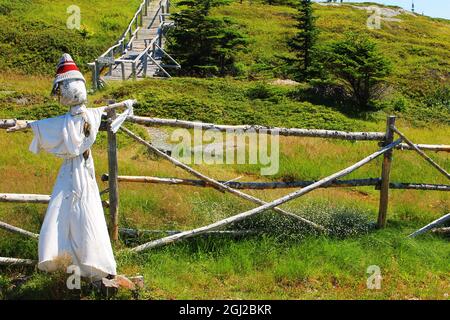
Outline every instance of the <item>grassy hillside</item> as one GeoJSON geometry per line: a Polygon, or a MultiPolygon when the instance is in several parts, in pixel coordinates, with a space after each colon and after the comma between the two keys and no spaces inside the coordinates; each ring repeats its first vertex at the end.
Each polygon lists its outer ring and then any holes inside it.
{"type": "MultiPolygon", "coordinates": [[[[320,31],[319,44],[323,45],[339,38],[347,31],[351,30],[366,33],[377,42],[382,52],[392,62],[393,72],[388,79],[389,87],[386,93],[378,103],[380,111],[370,115],[370,120],[381,121],[386,113],[397,114],[415,125],[423,125],[427,123],[449,123],[450,101],[450,34],[448,21],[420,16],[400,15],[401,22],[383,21],[381,30],[368,30],[365,23],[370,13],[347,6],[327,6],[314,5],[320,31]]],[[[86,64],[115,41],[127,24],[138,1],[123,6],[120,0],[116,3],[125,9],[113,14],[113,7],[100,4],[88,9],[88,4],[81,3],[82,31],[69,30],[64,26],[68,14],[63,13],[68,3],[39,1],[27,6],[20,2],[4,2],[14,9],[7,15],[0,15],[0,20],[9,28],[0,34],[0,67],[10,71],[0,76],[0,84],[6,92],[0,92],[0,101],[11,107],[17,99],[22,102],[26,99],[28,107],[32,105],[41,106],[52,105],[52,101],[47,98],[48,88],[44,83],[51,81],[51,76],[47,80],[41,81],[43,75],[52,75],[56,61],[63,50],[71,52],[85,72],[86,78],[90,77],[86,64]],[[17,75],[24,72],[31,73],[33,77],[17,75]],[[49,24],[42,31],[40,24],[49,24]],[[34,14],[45,7],[41,14],[34,14]]],[[[287,47],[287,40],[294,34],[293,19],[294,9],[286,6],[269,6],[257,2],[240,4],[236,2],[228,6],[215,9],[214,14],[230,17],[248,34],[249,44],[245,52],[239,53],[237,65],[241,72],[236,82],[231,79],[227,81],[215,80],[197,80],[202,87],[208,86],[215,81],[226,91],[231,92],[249,81],[268,81],[285,76],[282,57],[291,55],[287,47]]],[[[296,113],[310,103],[321,113],[329,113],[333,115],[321,122],[322,126],[331,127],[336,126],[338,122],[348,126],[351,120],[340,121],[336,111],[347,117],[354,118],[347,106],[330,99],[320,97],[306,84],[296,88],[292,94],[276,93],[280,98],[271,104],[276,105],[284,98],[289,105],[285,109],[290,114],[291,106],[296,113]]],[[[194,102],[187,113],[196,112],[198,105],[194,102]]],[[[140,87],[152,93],[152,85],[140,87]]],[[[306,121],[299,121],[292,126],[304,126],[306,121]]],[[[193,99],[190,95],[182,98],[188,101],[193,99]]],[[[234,97],[222,96],[225,101],[234,97]]],[[[250,103],[258,104],[250,96],[250,103]]],[[[162,103],[172,103],[163,99],[162,103]]],[[[24,104],[18,103],[19,109],[24,104]]],[[[5,112],[2,106],[0,113],[5,112]]],[[[348,129],[356,128],[350,125],[348,129]]]]}
{"type": "Polygon", "coordinates": [[[75,3],[71,1],[21,0],[0,0],[0,21],[2,28],[0,35],[0,68],[3,74],[5,71],[37,75],[53,75],[55,71],[55,66],[62,52],[69,52],[84,71],[88,71],[87,63],[92,61],[119,38],[136,10],[141,1],[131,0],[97,1],[94,6],[92,1],[81,0],[75,3]],[[74,4],[80,8],[80,29],[68,29],[66,23],[71,13],[67,12],[68,8],[74,4]]]}
{"type": "MultiPolygon", "coordinates": [[[[262,234],[238,238],[215,237],[194,239],[139,255],[131,254],[123,249],[149,239],[122,238],[115,248],[120,274],[144,274],[147,287],[136,296],[124,291],[117,298],[168,299],[194,298],[279,299],[335,298],[392,299],[447,299],[450,292],[449,240],[432,234],[412,240],[405,238],[413,230],[450,211],[449,193],[396,190],[391,191],[387,230],[375,231],[370,227],[377,215],[379,192],[369,188],[320,189],[283,207],[334,229],[331,237],[318,236],[306,228],[271,212],[231,227],[260,230],[262,234]],[[382,290],[367,290],[367,269],[371,264],[380,266],[383,278],[382,290]]],[[[285,42],[293,33],[291,7],[237,2],[227,7],[217,8],[214,14],[231,16],[249,33],[249,47],[238,58],[241,74],[238,78],[212,79],[175,78],[111,84],[108,88],[89,97],[91,106],[102,105],[106,99],[137,98],[140,103],[135,114],[234,124],[242,123],[346,130],[383,131],[386,113],[399,114],[398,126],[416,143],[449,143],[450,129],[445,94],[437,89],[449,85],[450,26],[447,21],[420,17],[401,16],[402,23],[386,22],[381,30],[369,32],[396,66],[389,80],[392,88],[384,101],[385,109],[376,113],[354,116],[343,106],[314,96],[307,84],[289,85],[276,80],[284,75],[280,56],[289,54],[285,42]]],[[[6,25],[15,25],[24,32],[0,31],[0,54],[0,66],[10,70],[0,75],[0,118],[40,118],[64,113],[66,109],[48,96],[55,64],[62,50],[72,50],[80,64],[90,60],[113,43],[129,20],[139,1],[96,1],[95,6],[81,0],[82,24],[91,36],[86,40],[76,32],[64,30],[66,1],[0,1],[0,8],[11,7],[0,19],[6,25]],[[23,21],[40,24],[59,30],[63,43],[51,42],[50,49],[44,54],[29,41],[45,42],[49,34],[23,21]],[[9,44],[11,36],[22,44],[24,59],[14,60],[16,49],[9,44]],[[29,61],[42,62],[38,70],[29,61]],[[122,7],[119,14],[114,5],[122,7]]],[[[120,187],[120,226],[144,229],[182,230],[207,224],[253,207],[248,203],[212,189],[142,184],[122,183],[120,187]]],[[[258,165],[197,165],[197,169],[218,179],[228,180],[240,177],[241,181],[259,181],[303,179],[318,179],[343,168],[378,149],[375,142],[350,142],[304,138],[280,138],[280,171],[274,176],[260,177],[258,165]]],[[[46,154],[34,155],[27,151],[32,134],[0,132],[0,149],[9,151],[0,153],[0,192],[50,194],[61,160],[46,154]]],[[[0,298],[100,298],[85,287],[82,292],[64,290],[64,275],[48,275],[29,268],[2,268],[0,272],[0,298]]],[[[126,137],[119,133],[119,173],[125,175],[143,175],[192,178],[179,169],[149,154],[126,137]]],[[[366,11],[346,7],[315,7],[323,43],[339,38],[343,31],[351,29],[365,32],[366,11]]],[[[401,182],[447,183],[444,177],[411,151],[395,151],[391,180],[401,182]]],[[[2,204],[0,208],[0,220],[38,233],[47,206],[39,204],[2,204]]],[[[36,258],[37,242],[0,231],[0,256],[36,258]]],[[[106,135],[101,132],[93,149],[97,177],[107,172],[106,135]]],[[[382,160],[378,159],[355,173],[348,178],[379,177],[382,160]]],[[[292,189],[248,192],[265,200],[275,199],[289,193],[292,189]]],[[[446,153],[431,154],[445,168],[450,168],[450,158],[446,153]]],[[[150,140],[144,127],[128,126],[150,140]]],[[[101,191],[108,184],[98,181],[101,191]]],[[[172,129],[163,129],[170,135],[172,129]]]]}

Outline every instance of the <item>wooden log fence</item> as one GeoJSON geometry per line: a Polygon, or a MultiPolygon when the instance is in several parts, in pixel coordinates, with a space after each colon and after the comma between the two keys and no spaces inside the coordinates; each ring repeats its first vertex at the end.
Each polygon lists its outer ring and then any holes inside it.
{"type": "MultiPolygon", "coordinates": [[[[217,180],[220,182],[234,189],[247,189],[256,190],[281,189],[305,187],[317,181],[297,181],[285,182],[281,181],[271,182],[251,182],[229,181],[217,180]]],[[[200,187],[212,187],[202,180],[176,178],[172,177],[135,176],[118,176],[117,178],[118,182],[143,183],[173,185],[182,185],[200,187]]],[[[381,178],[369,178],[367,179],[337,180],[327,185],[322,186],[321,188],[336,188],[353,187],[374,186],[376,190],[380,188],[381,178]]],[[[450,185],[440,184],[407,183],[397,182],[390,182],[389,187],[391,189],[422,190],[437,191],[450,191],[450,185]]],[[[103,174],[101,179],[106,182],[109,178],[108,174],[103,174]]]]}
{"type": "MultiPolygon", "coordinates": [[[[275,134],[283,136],[308,137],[339,139],[354,141],[380,141],[381,149],[349,167],[336,173],[317,181],[276,181],[264,182],[220,181],[207,176],[181,162],[160,150],[128,129],[122,126],[120,130],[158,155],[199,179],[183,179],[170,177],[118,176],[117,145],[117,137],[110,129],[109,125],[116,115],[113,108],[107,108],[106,125],[102,124],[101,129],[107,131],[108,141],[108,159],[109,173],[102,176],[102,180],[108,182],[108,187],[100,193],[109,193],[109,202],[104,202],[110,210],[110,232],[112,240],[117,240],[119,233],[129,235],[147,233],[165,233],[169,236],[132,248],[137,252],[153,248],[201,234],[233,234],[234,230],[216,230],[222,227],[270,209],[287,216],[294,218],[322,231],[328,231],[320,225],[277,207],[283,204],[319,188],[374,186],[380,193],[378,224],[380,228],[385,227],[388,211],[389,189],[423,190],[432,191],[450,191],[450,185],[444,184],[411,183],[407,182],[390,182],[393,150],[414,150],[442,174],[450,179],[450,174],[422,151],[426,150],[436,152],[450,152],[450,145],[415,144],[395,127],[395,117],[388,117],[385,132],[349,132],[343,131],[289,128],[254,125],[227,125],[170,119],[130,116],[127,121],[148,126],[164,126],[191,129],[212,130],[242,134],[248,133],[275,134]],[[187,231],[171,230],[139,230],[119,228],[119,193],[118,186],[119,182],[132,182],[175,185],[184,185],[200,187],[211,187],[223,192],[228,192],[259,205],[255,208],[216,222],[206,226],[187,231]],[[381,178],[375,178],[344,180],[338,180],[381,155],[383,155],[381,178]],[[249,189],[262,190],[263,189],[300,188],[300,189],[274,201],[267,202],[238,190],[249,189]],[[394,142],[394,134],[401,138],[394,142]]],[[[0,202],[37,203],[47,203],[51,200],[49,195],[2,193],[0,197],[0,202]]],[[[37,234],[0,222],[0,228],[12,232],[37,239],[37,234]]],[[[31,265],[36,263],[29,259],[0,258],[0,264],[13,265],[31,265]]],[[[433,222],[410,235],[412,237],[432,229],[448,219],[449,214],[433,222]]],[[[16,126],[17,119],[0,119],[0,129],[7,129],[16,126]]],[[[238,230],[235,234],[240,234],[245,231],[238,230]]],[[[122,102],[111,106],[121,106],[122,102]]],[[[24,120],[30,122],[35,120],[24,120]]]]}
{"type": "MultiPolygon", "coordinates": [[[[161,151],[140,137],[135,134],[125,127],[121,127],[120,130],[124,132],[132,138],[138,142],[144,145],[149,149],[158,155],[167,160],[176,166],[186,171],[202,180],[221,191],[225,192],[226,191],[237,196],[255,203],[260,204],[266,204],[266,202],[255,197],[234,189],[207,176],[188,166],[175,158],[172,157],[161,151]]],[[[324,227],[297,215],[286,211],[276,206],[272,209],[277,212],[290,217],[296,219],[313,227],[322,231],[327,231],[324,227]]]]}
{"type": "Polygon", "coordinates": [[[329,183],[337,179],[349,174],[359,168],[368,163],[374,159],[390,150],[401,142],[401,138],[368,156],[356,163],[340,171],[326,177],[308,186],[268,203],[266,203],[258,207],[219,221],[206,226],[187,231],[149,242],[138,246],[131,250],[135,252],[139,252],[168,244],[201,234],[205,232],[221,228],[232,223],[237,222],[278,206],[282,204],[302,196],[321,186],[329,183]]]}

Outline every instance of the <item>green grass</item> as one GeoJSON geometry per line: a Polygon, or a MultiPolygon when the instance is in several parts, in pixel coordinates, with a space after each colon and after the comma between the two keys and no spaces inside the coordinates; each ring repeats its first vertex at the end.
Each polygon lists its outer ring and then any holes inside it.
{"type": "MultiPolygon", "coordinates": [[[[242,239],[238,241],[218,238],[206,238],[189,241],[185,243],[139,255],[121,253],[117,255],[120,270],[127,270],[129,274],[138,273],[143,275],[146,280],[146,289],[139,292],[137,297],[141,299],[352,299],[447,299],[449,290],[448,275],[450,271],[448,264],[449,252],[443,241],[432,237],[426,237],[419,240],[405,240],[403,234],[399,234],[397,230],[387,230],[379,233],[339,241],[322,238],[310,238],[300,242],[284,242],[272,237],[242,239]],[[382,278],[381,290],[370,290],[365,286],[368,277],[367,268],[372,265],[380,266],[382,278]]],[[[100,298],[83,286],[83,292],[72,292],[64,291],[62,283],[57,286],[55,276],[35,272],[30,279],[16,291],[9,289],[10,283],[7,279],[2,277],[5,297],[37,299],[56,298],[78,298],[82,296],[93,298],[100,298]]],[[[132,298],[129,293],[123,292],[117,298],[132,298]]]]}
{"type": "Polygon", "coordinates": [[[40,0],[36,1],[22,0],[18,1],[0,0],[0,22],[3,26],[0,35],[0,67],[3,71],[18,72],[37,75],[45,74],[50,75],[54,74],[57,62],[63,52],[69,52],[83,71],[88,71],[87,63],[91,62],[117,40],[128,24],[141,1],[131,0],[96,1],[94,6],[91,1],[82,0],[75,3],[71,1],[56,1],[40,0]],[[74,4],[80,8],[80,29],[67,29],[66,22],[70,15],[67,11],[70,6],[74,4]]]}

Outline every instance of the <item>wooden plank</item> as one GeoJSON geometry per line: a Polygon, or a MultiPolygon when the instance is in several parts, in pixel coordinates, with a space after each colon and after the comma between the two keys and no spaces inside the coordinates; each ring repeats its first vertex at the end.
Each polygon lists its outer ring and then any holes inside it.
{"type": "MultiPolygon", "coordinates": [[[[389,189],[390,181],[390,174],[392,159],[392,149],[384,154],[382,166],[381,179],[380,193],[379,208],[378,219],[377,224],[378,228],[384,228],[386,224],[387,213],[388,207],[389,189]]],[[[393,143],[394,134],[391,128],[395,123],[395,116],[390,116],[387,118],[386,129],[386,134],[385,145],[393,143]]]]}
{"type": "MultiPolygon", "coordinates": [[[[267,204],[264,201],[252,196],[237,190],[233,189],[228,186],[217,181],[197,171],[178,160],[168,155],[156,148],[152,145],[135,134],[125,127],[121,127],[120,130],[124,131],[128,135],[134,139],[138,142],[144,145],[152,151],[175,165],[176,166],[186,171],[204,181],[213,187],[223,192],[228,192],[242,198],[258,204],[267,204]]],[[[327,231],[323,227],[313,222],[303,218],[295,214],[286,211],[280,208],[276,207],[273,209],[277,212],[290,217],[296,219],[313,227],[317,229],[323,231],[327,231]]]]}
{"type": "Polygon", "coordinates": [[[118,227],[118,218],[119,198],[118,183],[117,179],[118,173],[117,145],[117,139],[116,134],[111,131],[111,123],[116,117],[116,113],[115,109],[110,109],[107,111],[108,123],[107,137],[108,143],[108,160],[109,178],[109,201],[110,223],[110,236],[113,241],[117,241],[119,236],[118,227]]]}
{"type": "Polygon", "coordinates": [[[410,234],[408,237],[413,238],[426,232],[448,221],[450,221],[450,213],[447,214],[437,219],[423,227],[416,231],[410,234]]]}
{"type": "Polygon", "coordinates": [[[412,148],[423,158],[428,162],[441,173],[449,179],[450,179],[450,175],[445,169],[440,166],[432,159],[428,156],[416,145],[411,141],[393,125],[392,126],[392,130],[396,133],[412,148]]]}
{"type": "Polygon", "coordinates": [[[130,116],[126,120],[136,123],[149,126],[166,126],[192,129],[196,128],[205,130],[214,129],[222,132],[233,131],[237,131],[240,133],[252,132],[272,134],[273,133],[283,136],[313,137],[330,138],[356,141],[357,140],[369,141],[374,140],[382,141],[385,137],[385,133],[377,132],[349,132],[332,130],[310,129],[287,128],[262,126],[256,125],[224,125],[208,123],[170,119],[156,118],[137,116],[130,116]]]}
{"type": "Polygon", "coordinates": [[[6,230],[6,231],[22,235],[32,238],[37,239],[39,238],[39,234],[36,234],[17,227],[11,225],[4,222],[0,221],[0,229],[6,230]]]}
{"type": "Polygon", "coordinates": [[[282,204],[302,196],[322,186],[351,173],[352,172],[368,163],[374,159],[390,150],[401,142],[401,138],[368,156],[356,163],[340,171],[326,177],[318,181],[313,184],[268,203],[236,215],[205,226],[166,237],[143,244],[132,249],[135,252],[140,252],[172,243],[204,233],[208,231],[215,230],[255,215],[267,210],[272,209],[282,204]]]}

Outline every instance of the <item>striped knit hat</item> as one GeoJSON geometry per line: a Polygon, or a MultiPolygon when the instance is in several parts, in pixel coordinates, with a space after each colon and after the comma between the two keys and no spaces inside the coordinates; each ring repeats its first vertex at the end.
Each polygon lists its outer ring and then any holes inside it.
{"type": "Polygon", "coordinates": [[[53,84],[52,93],[54,94],[58,86],[58,83],[65,80],[74,79],[81,80],[86,82],[82,74],[79,70],[72,58],[68,53],[64,53],[60,59],[59,64],[58,62],[56,74],[53,84]]]}

